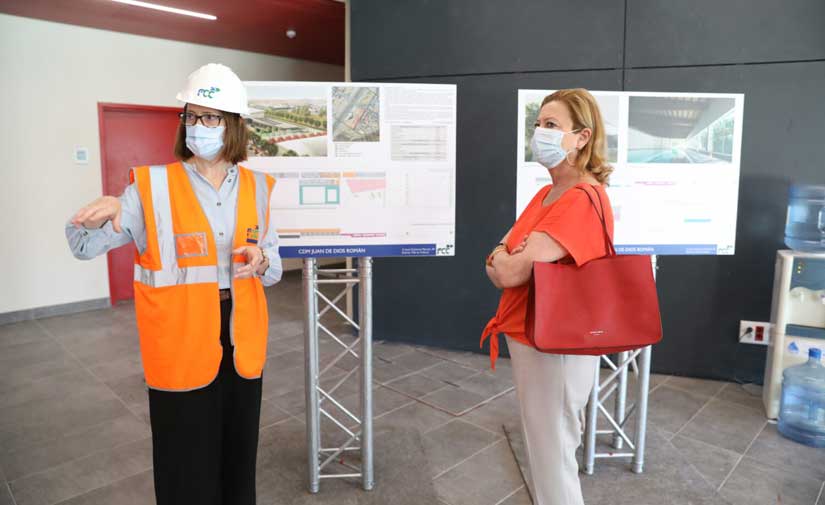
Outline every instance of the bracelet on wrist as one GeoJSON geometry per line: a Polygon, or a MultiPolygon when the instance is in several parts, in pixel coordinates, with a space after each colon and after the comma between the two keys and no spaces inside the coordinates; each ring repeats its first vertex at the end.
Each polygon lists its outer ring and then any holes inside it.
{"type": "Polygon", "coordinates": [[[259,245],[258,248],[260,251],[263,258],[261,265],[259,265],[259,268],[255,273],[260,276],[261,276],[268,270],[269,266],[269,260],[263,249],[259,245]],[[264,267],[263,272],[259,274],[259,269],[262,267],[264,267]]]}
{"type": "Polygon", "coordinates": [[[495,248],[493,250],[488,256],[486,261],[486,265],[488,266],[492,266],[492,265],[495,255],[499,253],[499,252],[506,251],[507,249],[505,245],[500,244],[495,248]]]}

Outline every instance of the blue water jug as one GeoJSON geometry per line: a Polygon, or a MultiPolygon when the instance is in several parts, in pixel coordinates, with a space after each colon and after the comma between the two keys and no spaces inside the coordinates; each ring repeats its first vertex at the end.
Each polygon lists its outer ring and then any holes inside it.
{"type": "Polygon", "coordinates": [[[825,186],[819,185],[791,185],[785,231],[785,244],[794,250],[812,252],[825,252],[825,186]]]}
{"type": "Polygon", "coordinates": [[[782,393],[778,425],[779,432],[786,437],[809,446],[818,447],[825,447],[825,367],[821,363],[821,349],[811,348],[809,352],[809,359],[807,363],[787,368],[783,374],[782,393]]]}

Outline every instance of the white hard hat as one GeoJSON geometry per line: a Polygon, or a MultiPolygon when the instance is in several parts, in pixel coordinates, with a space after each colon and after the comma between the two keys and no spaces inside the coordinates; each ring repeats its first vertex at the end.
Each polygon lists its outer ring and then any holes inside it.
{"type": "Polygon", "coordinates": [[[177,94],[176,99],[182,102],[195,104],[227,112],[246,114],[248,109],[246,88],[238,77],[229,67],[215,63],[209,63],[197,69],[188,76],[185,88],[177,94]]]}

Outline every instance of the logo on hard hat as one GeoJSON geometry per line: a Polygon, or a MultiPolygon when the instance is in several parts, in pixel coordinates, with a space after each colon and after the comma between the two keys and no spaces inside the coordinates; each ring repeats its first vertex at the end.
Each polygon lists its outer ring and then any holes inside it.
{"type": "Polygon", "coordinates": [[[212,99],[214,94],[220,91],[220,88],[214,87],[209,88],[211,89],[198,89],[197,96],[200,96],[212,99]]]}

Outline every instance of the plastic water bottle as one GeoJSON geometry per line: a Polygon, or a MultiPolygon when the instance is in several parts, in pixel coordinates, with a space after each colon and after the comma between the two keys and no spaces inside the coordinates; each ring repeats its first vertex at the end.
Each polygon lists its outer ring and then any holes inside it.
{"type": "Polygon", "coordinates": [[[819,185],[791,185],[785,231],[785,244],[794,250],[812,252],[825,252],[825,186],[819,185]]]}
{"type": "Polygon", "coordinates": [[[786,437],[809,446],[818,447],[825,447],[825,367],[821,362],[821,349],[811,348],[809,352],[809,359],[807,363],[787,368],[783,374],[782,393],[778,425],[779,432],[786,437]]]}

